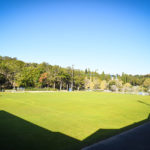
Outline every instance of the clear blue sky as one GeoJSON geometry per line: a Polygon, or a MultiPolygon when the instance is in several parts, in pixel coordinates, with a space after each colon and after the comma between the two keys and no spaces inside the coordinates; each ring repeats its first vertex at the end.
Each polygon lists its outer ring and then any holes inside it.
{"type": "Polygon", "coordinates": [[[124,73],[137,74],[146,74],[150,73],[150,0],[79,0],[55,0],[51,1],[45,0],[0,0],[0,56],[6,56],[17,57],[17,58],[27,62],[47,62],[52,65],[56,64],[65,67],[74,64],[76,68],[82,69],[89,68],[92,70],[98,69],[99,72],[106,71],[104,72],[112,74],[126,72],[124,73]]]}

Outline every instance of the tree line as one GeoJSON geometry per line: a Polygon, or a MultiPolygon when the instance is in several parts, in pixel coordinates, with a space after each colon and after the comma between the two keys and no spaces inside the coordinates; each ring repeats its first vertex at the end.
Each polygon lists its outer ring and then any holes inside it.
{"type": "Polygon", "coordinates": [[[49,88],[59,90],[70,90],[68,89],[77,90],[82,90],[86,89],[91,90],[95,89],[108,90],[116,91],[117,90],[125,90],[137,87],[141,90],[148,91],[150,88],[150,74],[144,75],[130,75],[123,73],[121,74],[123,75],[115,75],[105,74],[104,72],[100,73],[96,71],[92,71],[88,69],[83,70],[75,69],[72,67],[63,68],[63,67],[56,65],[51,65],[45,62],[39,64],[37,63],[27,63],[16,58],[7,57],[7,56],[4,57],[0,56],[0,89],[11,89],[19,87],[30,88],[49,88]]]}

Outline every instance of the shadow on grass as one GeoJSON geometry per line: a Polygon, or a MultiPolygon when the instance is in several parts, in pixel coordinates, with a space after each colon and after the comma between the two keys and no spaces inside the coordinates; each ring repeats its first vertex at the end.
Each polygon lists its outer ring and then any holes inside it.
{"type": "Polygon", "coordinates": [[[138,102],[144,104],[148,106],[150,106],[150,104],[144,102],[140,100],[138,100],[138,102]]]}
{"type": "Polygon", "coordinates": [[[0,149],[5,150],[78,150],[86,146],[94,143],[112,136],[122,132],[140,125],[148,121],[149,117],[146,119],[128,126],[120,129],[100,129],[82,141],[80,141],[69,136],[58,132],[53,132],[51,131],[36,125],[32,123],[22,119],[9,113],[4,111],[0,111],[0,149]]]}

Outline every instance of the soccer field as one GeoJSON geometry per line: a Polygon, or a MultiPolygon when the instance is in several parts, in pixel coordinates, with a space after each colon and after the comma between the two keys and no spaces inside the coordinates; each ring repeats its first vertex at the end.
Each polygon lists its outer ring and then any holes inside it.
{"type": "Polygon", "coordinates": [[[52,92],[48,93],[6,93],[0,94],[0,134],[1,148],[7,150],[28,150],[47,150],[45,149],[54,150],[78,150],[85,146],[104,139],[141,124],[146,121],[149,115],[150,111],[150,96],[144,96],[121,94],[110,93],[90,92],[52,92]]]}

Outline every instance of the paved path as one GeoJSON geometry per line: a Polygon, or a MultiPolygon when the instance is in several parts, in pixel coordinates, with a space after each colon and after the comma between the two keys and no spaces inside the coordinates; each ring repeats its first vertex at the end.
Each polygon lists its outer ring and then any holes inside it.
{"type": "Polygon", "coordinates": [[[130,130],[122,133],[118,135],[114,136],[110,138],[97,143],[88,147],[83,148],[82,150],[150,150],[150,122],[149,122],[130,130]]]}

